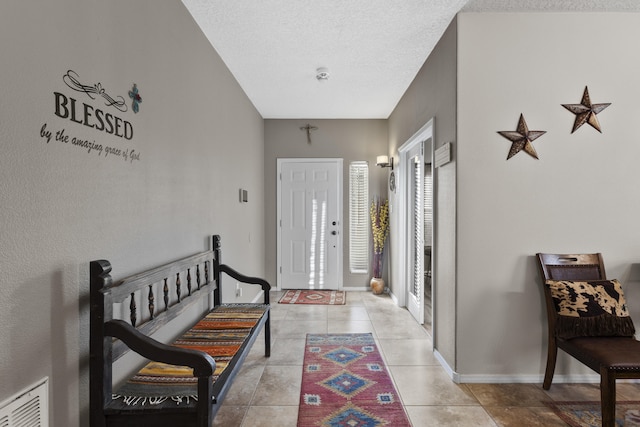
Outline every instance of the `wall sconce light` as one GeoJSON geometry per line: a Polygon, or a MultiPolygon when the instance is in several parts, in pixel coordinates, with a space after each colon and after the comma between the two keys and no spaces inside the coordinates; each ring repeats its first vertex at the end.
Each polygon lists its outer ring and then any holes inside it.
{"type": "Polygon", "coordinates": [[[377,156],[376,164],[381,167],[390,167],[393,171],[394,161],[393,157],[389,158],[388,156],[384,155],[382,156],[377,156]]]}

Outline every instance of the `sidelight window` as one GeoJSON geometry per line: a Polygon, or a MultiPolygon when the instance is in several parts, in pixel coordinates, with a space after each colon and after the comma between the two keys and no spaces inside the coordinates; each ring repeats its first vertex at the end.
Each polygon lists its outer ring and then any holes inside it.
{"type": "Polygon", "coordinates": [[[369,223],[368,188],[368,163],[365,161],[356,161],[350,163],[349,170],[349,261],[351,273],[367,273],[368,269],[368,246],[369,240],[368,227],[369,223]]]}

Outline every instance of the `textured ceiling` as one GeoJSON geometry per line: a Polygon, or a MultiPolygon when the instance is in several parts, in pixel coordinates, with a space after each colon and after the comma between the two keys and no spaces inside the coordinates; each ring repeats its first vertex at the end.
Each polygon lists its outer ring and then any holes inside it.
{"type": "Polygon", "coordinates": [[[640,12],[640,1],[636,0],[469,0],[462,11],[477,12],[633,12],[635,13],[640,12]]]}
{"type": "Polygon", "coordinates": [[[640,12],[640,0],[583,0],[563,1],[541,0],[324,0],[182,0],[196,21],[263,118],[384,118],[388,117],[453,18],[460,10],[472,12],[561,11],[599,11],[640,12]],[[320,67],[328,68],[330,75],[328,81],[317,81],[316,69],[320,67]]]}

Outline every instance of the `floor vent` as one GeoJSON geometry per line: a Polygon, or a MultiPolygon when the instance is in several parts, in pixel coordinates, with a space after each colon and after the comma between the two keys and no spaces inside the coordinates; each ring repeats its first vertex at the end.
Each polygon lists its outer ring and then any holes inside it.
{"type": "Polygon", "coordinates": [[[6,400],[0,404],[0,427],[49,427],[48,415],[48,378],[45,377],[37,383],[6,400]]]}

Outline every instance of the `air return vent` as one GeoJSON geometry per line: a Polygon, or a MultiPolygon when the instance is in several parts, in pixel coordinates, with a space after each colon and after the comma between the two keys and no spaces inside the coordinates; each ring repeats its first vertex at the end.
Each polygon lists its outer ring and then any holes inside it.
{"type": "Polygon", "coordinates": [[[0,404],[0,427],[49,427],[48,415],[48,378],[45,377],[30,387],[18,393],[0,404]]]}

